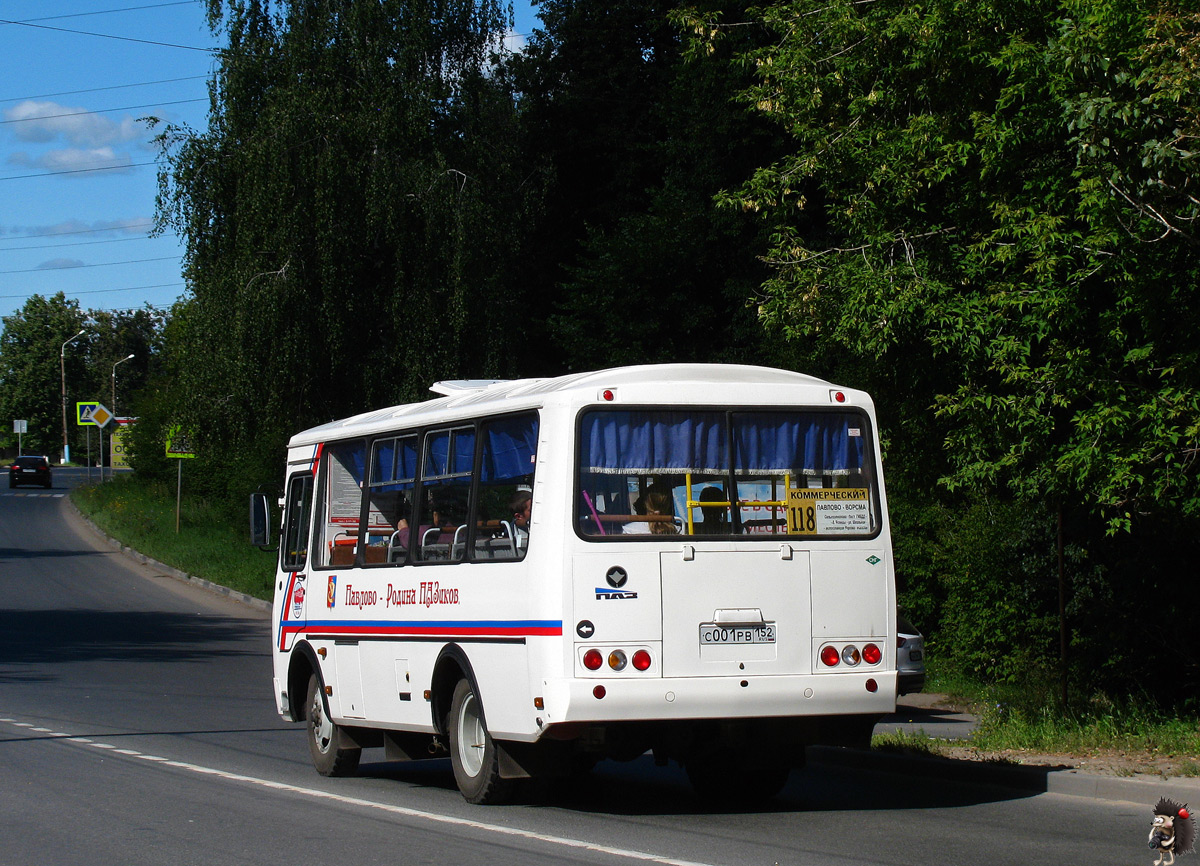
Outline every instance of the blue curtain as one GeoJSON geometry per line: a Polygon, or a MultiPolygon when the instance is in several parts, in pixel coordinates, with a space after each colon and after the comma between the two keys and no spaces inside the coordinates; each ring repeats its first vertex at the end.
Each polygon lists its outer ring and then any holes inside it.
{"type": "Polygon", "coordinates": [[[524,477],[533,473],[534,467],[533,458],[536,453],[538,429],[538,416],[521,416],[497,420],[484,426],[481,477],[483,484],[524,477]]]}
{"type": "Polygon", "coordinates": [[[407,489],[412,487],[412,482],[415,477],[418,462],[417,453],[417,437],[410,436],[399,439],[380,440],[375,443],[371,481],[372,487],[385,487],[389,489],[407,489]]]}
{"type": "MultiPolygon", "coordinates": [[[[693,412],[594,411],[583,416],[581,444],[581,468],[586,471],[610,474],[720,474],[729,471],[730,460],[723,412],[693,412]]],[[[856,414],[804,412],[733,413],[734,467],[739,473],[791,474],[836,474],[858,469],[863,465],[865,419],[856,414]]]]}
{"type": "Polygon", "coordinates": [[[615,474],[670,473],[727,473],[729,464],[724,419],[722,413],[710,413],[599,411],[585,414],[581,441],[583,468],[587,471],[615,474]]]}
{"type": "Polygon", "coordinates": [[[428,438],[429,449],[426,461],[425,477],[442,477],[454,474],[470,473],[473,466],[475,436],[473,429],[438,432],[428,438]]]}
{"type": "Polygon", "coordinates": [[[786,472],[814,475],[844,473],[862,468],[864,441],[862,434],[863,419],[859,416],[836,413],[812,413],[783,415],[778,413],[748,413],[734,415],[735,467],[738,471],[760,471],[775,474],[786,472]]]}

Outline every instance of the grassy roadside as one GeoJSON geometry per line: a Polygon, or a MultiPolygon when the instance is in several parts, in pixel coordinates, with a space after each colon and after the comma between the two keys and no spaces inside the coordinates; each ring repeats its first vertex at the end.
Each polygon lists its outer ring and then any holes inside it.
{"type": "Polygon", "coordinates": [[[884,751],[1006,763],[1067,765],[1113,775],[1153,774],[1159,776],[1200,777],[1200,718],[1184,713],[1172,715],[1135,696],[1115,699],[1101,694],[1078,700],[1066,711],[1046,683],[985,685],[934,672],[925,691],[948,695],[947,703],[977,716],[979,725],[967,741],[936,740],[921,733],[894,732],[877,734],[872,741],[873,748],[884,751]]]}
{"type": "Polygon", "coordinates": [[[158,561],[191,574],[261,599],[271,600],[274,561],[271,556],[251,546],[248,539],[248,517],[245,510],[219,506],[202,498],[184,496],[181,505],[179,530],[177,534],[174,490],[162,482],[146,481],[133,477],[121,477],[105,484],[79,487],[70,496],[80,510],[109,536],[158,561]]]}

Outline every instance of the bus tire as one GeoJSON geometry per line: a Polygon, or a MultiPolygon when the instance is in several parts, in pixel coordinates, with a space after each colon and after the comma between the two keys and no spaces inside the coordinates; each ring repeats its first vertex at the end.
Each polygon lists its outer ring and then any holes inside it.
{"type": "Polygon", "coordinates": [[[314,672],[309,679],[307,705],[307,729],[310,752],[314,766],[321,775],[329,777],[354,776],[361,758],[361,749],[356,747],[350,748],[338,747],[341,740],[339,727],[328,716],[321,691],[320,680],[314,672]]]}
{"type": "Polygon", "coordinates": [[[454,690],[448,720],[448,731],[453,771],[456,783],[465,799],[472,804],[487,805],[504,803],[512,798],[513,781],[500,778],[497,748],[486,728],[482,704],[469,681],[463,677],[457,683],[454,690]]]}

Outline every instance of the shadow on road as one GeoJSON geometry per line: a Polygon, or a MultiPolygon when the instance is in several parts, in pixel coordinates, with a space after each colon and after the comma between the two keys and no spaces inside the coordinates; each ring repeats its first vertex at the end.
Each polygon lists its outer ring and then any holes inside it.
{"type": "MultiPolygon", "coordinates": [[[[734,815],[753,821],[754,817],[788,813],[823,813],[953,808],[976,804],[1022,799],[1034,796],[1036,791],[1005,788],[971,778],[971,762],[946,761],[963,773],[951,772],[947,765],[945,777],[887,771],[886,767],[849,767],[813,759],[805,769],[794,771],[782,794],[765,802],[748,801],[745,806],[727,803],[716,805],[698,797],[692,790],[683,769],[678,766],[657,767],[648,755],[629,762],[601,762],[593,772],[567,779],[529,785],[517,804],[549,806],[573,812],[619,816],[734,815]]],[[[378,779],[389,779],[418,787],[455,790],[455,783],[448,759],[405,763],[363,763],[358,775],[378,779]]]]}
{"type": "MultiPolygon", "coordinates": [[[[242,656],[261,656],[265,654],[261,632],[247,628],[244,622],[216,616],[148,611],[135,612],[82,610],[0,610],[0,665],[53,664],[81,661],[140,661],[171,662],[242,656]]],[[[0,669],[0,682],[28,681],[28,672],[12,673],[0,669]]]]}

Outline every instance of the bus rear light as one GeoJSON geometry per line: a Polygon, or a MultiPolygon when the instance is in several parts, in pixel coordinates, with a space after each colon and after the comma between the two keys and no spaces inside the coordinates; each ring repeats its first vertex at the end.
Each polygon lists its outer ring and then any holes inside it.
{"type": "Polygon", "coordinates": [[[876,665],[882,660],[882,652],[876,644],[870,643],[863,648],[862,657],[865,662],[870,665],[876,665]]]}
{"type": "Polygon", "coordinates": [[[602,685],[596,685],[593,690],[593,694],[596,699],[603,699],[606,695],[606,688],[602,685]]]}
{"type": "Polygon", "coordinates": [[[878,684],[873,678],[866,680],[866,688],[868,692],[875,693],[878,689],[878,684]]]}
{"type": "Polygon", "coordinates": [[[608,657],[608,664],[611,669],[615,671],[621,671],[626,667],[628,660],[626,653],[622,650],[617,649],[611,652],[608,657]]]}
{"type": "Polygon", "coordinates": [[[848,645],[842,649],[841,657],[842,661],[848,666],[855,666],[859,664],[861,660],[861,656],[859,650],[853,645],[848,645]]]}
{"type": "Polygon", "coordinates": [[[590,649],[583,655],[583,663],[586,668],[594,671],[599,669],[603,663],[603,656],[597,649],[590,649]]]}
{"type": "Polygon", "coordinates": [[[646,650],[639,650],[634,653],[632,661],[634,668],[640,671],[644,671],[648,670],[651,664],[651,656],[646,650]]]}
{"type": "Polygon", "coordinates": [[[834,667],[838,665],[840,661],[840,655],[836,647],[830,646],[826,646],[821,650],[820,657],[822,662],[829,667],[834,667]]]}

